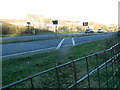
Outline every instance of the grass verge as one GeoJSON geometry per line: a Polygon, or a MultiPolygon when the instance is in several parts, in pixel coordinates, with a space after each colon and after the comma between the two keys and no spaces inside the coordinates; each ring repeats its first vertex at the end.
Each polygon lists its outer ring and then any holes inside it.
{"type": "Polygon", "coordinates": [[[65,55],[64,60],[62,60],[63,58],[61,60],[61,57],[64,57],[59,55],[64,52],[56,51],[43,53],[25,57],[12,59],[3,60],[2,65],[3,63],[2,67],[3,66],[2,70],[3,80],[3,86],[14,82],[24,78],[40,72],[50,68],[58,65],[72,60],[75,59],[91,54],[102,50],[105,49],[102,45],[104,44],[105,40],[98,40],[100,41],[91,42],[83,44],[78,45],[69,49],[70,51],[70,53],[66,53],[63,55],[65,55]]]}

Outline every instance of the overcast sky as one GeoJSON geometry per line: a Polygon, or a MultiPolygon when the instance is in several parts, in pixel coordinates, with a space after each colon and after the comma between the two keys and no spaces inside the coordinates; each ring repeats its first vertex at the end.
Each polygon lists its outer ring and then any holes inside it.
{"type": "Polygon", "coordinates": [[[0,15],[0,19],[21,19],[26,18],[27,14],[35,14],[44,15],[42,16],[53,18],[66,20],[79,21],[93,21],[98,23],[107,24],[118,24],[118,4],[119,0],[1,0],[0,11],[1,11],[0,15]]]}

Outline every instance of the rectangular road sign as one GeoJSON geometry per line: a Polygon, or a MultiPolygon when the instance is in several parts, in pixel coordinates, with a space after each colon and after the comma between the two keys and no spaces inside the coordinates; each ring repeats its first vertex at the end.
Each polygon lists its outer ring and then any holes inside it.
{"type": "Polygon", "coordinates": [[[83,26],[88,26],[88,22],[83,22],[83,26]]]}
{"type": "Polygon", "coordinates": [[[53,20],[53,22],[52,20],[53,24],[58,24],[58,20],[53,20]]]}

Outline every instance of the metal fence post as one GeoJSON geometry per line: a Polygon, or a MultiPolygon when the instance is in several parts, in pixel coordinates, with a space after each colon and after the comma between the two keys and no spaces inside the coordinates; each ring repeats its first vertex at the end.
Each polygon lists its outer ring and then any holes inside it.
{"type": "MultiPolygon", "coordinates": [[[[115,85],[114,82],[114,72],[115,74],[114,69],[114,57],[112,60],[112,70],[113,76],[112,74],[113,78],[113,89],[115,85]]],[[[112,49],[110,50],[111,54],[111,59],[113,55],[112,49]]]]}
{"type": "Polygon", "coordinates": [[[31,86],[32,90],[34,87],[32,77],[30,77],[31,86]]]}
{"type": "Polygon", "coordinates": [[[58,70],[59,69],[55,68],[56,72],[57,81],[58,85],[58,89],[60,89],[60,82],[59,77],[58,70]]]}
{"type": "Polygon", "coordinates": [[[77,82],[76,84],[77,80],[76,75],[76,69],[74,61],[73,63],[73,67],[74,73],[75,85],[76,90],[77,88],[77,82]]]}
{"type": "Polygon", "coordinates": [[[115,87],[116,89],[117,81],[117,75],[116,77],[117,71],[117,60],[116,59],[118,58],[114,57],[115,59],[114,63],[115,67],[115,87]]]}
{"type": "Polygon", "coordinates": [[[98,64],[98,56],[99,55],[95,54],[96,58],[96,61],[97,71],[98,81],[98,85],[100,89],[100,77],[98,64]]]}
{"type": "Polygon", "coordinates": [[[119,72],[120,73],[119,69],[120,71],[120,42],[117,47],[118,53],[117,51],[118,56],[117,59],[117,63],[118,67],[117,65],[118,71],[117,75],[118,79],[118,89],[120,89],[120,74],[118,77],[119,72]]]}
{"type": "MultiPolygon", "coordinates": [[[[106,71],[106,75],[107,85],[107,89],[109,87],[108,82],[108,73],[107,66],[107,62],[105,62],[106,71]]],[[[106,55],[106,51],[104,51],[105,57],[106,57],[107,53],[106,55]]]]}
{"type": "Polygon", "coordinates": [[[89,70],[88,61],[87,57],[85,57],[86,61],[87,72],[88,76],[88,86],[90,89],[90,83],[89,74],[89,70]]]}

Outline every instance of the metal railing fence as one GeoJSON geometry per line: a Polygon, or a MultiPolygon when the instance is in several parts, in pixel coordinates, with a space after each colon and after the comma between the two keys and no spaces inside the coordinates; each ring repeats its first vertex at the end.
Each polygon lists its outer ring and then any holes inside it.
{"type": "Polygon", "coordinates": [[[117,43],[117,44],[106,50],[93,54],[80,58],[77,59],[55,67],[44,71],[29,77],[13,83],[2,87],[2,89],[11,88],[60,88],[58,89],[63,88],[67,89],[74,88],[119,88],[120,80],[120,79],[118,76],[118,70],[120,66],[119,64],[120,62],[120,44],[117,43]]]}

